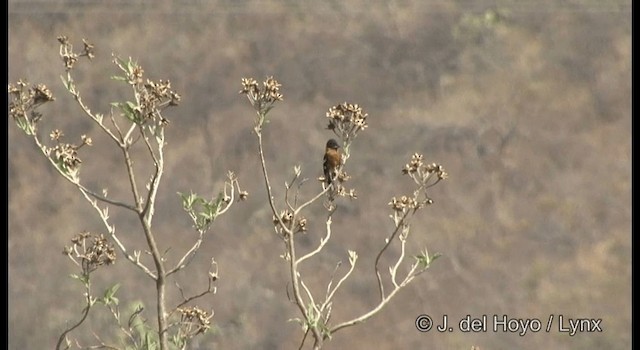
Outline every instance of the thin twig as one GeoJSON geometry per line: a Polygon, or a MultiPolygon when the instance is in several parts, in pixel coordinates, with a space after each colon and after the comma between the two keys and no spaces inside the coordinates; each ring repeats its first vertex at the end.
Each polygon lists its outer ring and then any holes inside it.
{"type": "Polygon", "coordinates": [[[200,232],[198,238],[195,243],[183,256],[180,260],[175,266],[175,267],[171,269],[167,272],[167,277],[179,271],[187,266],[192,260],[195,256],[195,254],[199,249],[203,241],[203,232],[200,232]]]}
{"type": "Polygon", "coordinates": [[[396,281],[396,276],[397,270],[404,259],[405,254],[406,238],[407,237],[403,237],[404,232],[400,235],[401,241],[401,253],[396,262],[394,266],[390,268],[391,279],[394,286],[398,287],[398,285],[396,281]]]}
{"type": "Polygon", "coordinates": [[[181,295],[183,299],[183,301],[178,304],[174,307],[172,312],[173,312],[177,309],[187,304],[193,300],[200,298],[215,291],[215,288],[211,288],[213,284],[211,279],[209,279],[208,284],[208,288],[204,291],[202,292],[189,297],[185,297],[183,289],[180,286],[176,281],[175,283],[176,285],[179,290],[181,295]]]}
{"type": "Polygon", "coordinates": [[[384,246],[380,251],[377,256],[375,260],[375,269],[378,281],[380,296],[381,300],[385,299],[384,291],[384,287],[381,276],[378,266],[380,259],[382,255],[386,250],[394,239],[409,213],[409,211],[405,211],[401,219],[396,222],[396,227],[392,233],[388,238],[384,246]]]}
{"type": "Polygon", "coordinates": [[[306,339],[309,332],[309,328],[307,328],[302,339],[300,346],[298,349],[299,350],[301,350],[302,349],[306,339]]]}
{"type": "Polygon", "coordinates": [[[327,226],[326,232],[327,232],[325,237],[321,239],[320,243],[316,249],[308,253],[297,260],[297,265],[298,265],[307,259],[319,253],[326,244],[330,238],[331,236],[331,216],[329,216],[326,223],[326,228],[327,226]]]}
{"type": "Polygon", "coordinates": [[[328,295],[325,300],[321,307],[320,306],[321,311],[325,311],[324,310],[328,304],[329,306],[335,294],[341,286],[343,282],[347,280],[354,270],[355,266],[355,262],[351,264],[350,268],[347,272],[338,282],[328,295]]]}
{"type": "Polygon", "coordinates": [[[85,285],[85,297],[87,302],[82,312],[82,316],[78,322],[69,328],[64,331],[60,336],[56,345],[56,349],[61,349],[62,342],[66,339],[67,334],[68,334],[81,325],[86,319],[92,306],[91,295],[90,280],[85,285]]]}

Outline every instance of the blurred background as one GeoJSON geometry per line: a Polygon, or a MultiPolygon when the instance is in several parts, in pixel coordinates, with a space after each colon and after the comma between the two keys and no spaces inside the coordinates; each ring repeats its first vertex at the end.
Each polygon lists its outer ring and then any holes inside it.
{"type": "MultiPolygon", "coordinates": [[[[356,138],[347,167],[359,199],[341,201],[333,221],[333,235],[322,255],[304,265],[302,272],[311,287],[322,293],[337,261],[348,262],[348,248],[361,255],[353,276],[335,298],[333,321],[340,322],[369,310],[378,299],[373,262],[391,228],[388,201],[411,190],[410,180],[399,172],[415,151],[444,166],[451,177],[430,191],[435,203],[415,217],[408,254],[415,255],[425,246],[444,255],[369,322],[337,333],[326,349],[358,348],[503,349],[626,349],[631,347],[631,128],[631,1],[550,0],[532,1],[236,1],[9,1],[9,82],[45,83],[57,99],[42,109],[41,137],[58,127],[74,143],[83,133],[93,137],[94,147],[81,150],[83,182],[93,189],[108,188],[111,198],[131,199],[120,154],[85,116],[62,86],[57,35],[67,35],[80,51],[84,37],[97,47],[94,61],[81,60],[74,70],[78,86],[91,109],[108,115],[111,102],[131,98],[129,89],[108,77],[118,73],[111,54],[137,59],[151,80],[168,79],[182,98],[181,106],[168,111],[166,166],[154,226],[162,248],[174,262],[196,237],[176,193],[194,191],[210,197],[219,191],[228,169],[234,171],[251,197],[217,220],[192,266],[176,278],[187,294],[204,290],[211,256],[219,263],[218,292],[198,301],[202,309],[214,309],[213,330],[195,341],[193,349],[296,349],[302,337],[298,324],[286,321],[300,315],[287,298],[288,269],[280,257],[284,246],[273,232],[252,131],[255,113],[239,90],[242,76],[261,80],[272,75],[281,83],[284,100],[272,111],[265,132],[266,156],[276,193],[282,194],[282,186],[298,163],[308,179],[303,194],[317,193],[324,143],[333,134],[325,129],[327,108],[344,101],[360,104],[369,115],[369,127],[356,138]],[[506,332],[417,332],[413,321],[423,312],[438,320],[445,314],[455,323],[467,315],[538,319],[545,323],[549,315],[601,319],[602,332],[569,335],[557,329],[522,335],[506,332]]],[[[60,252],[79,231],[105,232],[97,215],[74,188],[57,175],[30,140],[9,119],[9,291],[9,349],[51,349],[66,325],[81,315],[82,287],[68,276],[77,270],[60,252]]],[[[121,257],[116,264],[95,274],[96,292],[117,281],[124,316],[136,301],[147,304],[147,318],[154,324],[154,285],[121,257]]],[[[84,346],[93,342],[92,330],[106,339],[117,339],[107,311],[97,308],[78,335],[84,346]]],[[[144,242],[134,216],[112,207],[112,217],[128,246],[144,250],[144,242]]],[[[319,202],[308,210],[309,232],[299,241],[300,250],[314,249],[323,233],[325,211],[319,202]]],[[[169,287],[171,305],[180,300],[178,289],[169,287]]]]}

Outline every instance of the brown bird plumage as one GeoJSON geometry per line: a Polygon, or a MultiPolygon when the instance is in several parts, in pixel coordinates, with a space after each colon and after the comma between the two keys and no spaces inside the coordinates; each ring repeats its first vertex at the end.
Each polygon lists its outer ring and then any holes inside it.
{"type": "Polygon", "coordinates": [[[331,139],[327,141],[323,162],[323,169],[325,178],[325,182],[328,186],[332,183],[332,179],[337,176],[337,168],[341,166],[341,155],[339,151],[340,146],[335,139],[331,139]]]}

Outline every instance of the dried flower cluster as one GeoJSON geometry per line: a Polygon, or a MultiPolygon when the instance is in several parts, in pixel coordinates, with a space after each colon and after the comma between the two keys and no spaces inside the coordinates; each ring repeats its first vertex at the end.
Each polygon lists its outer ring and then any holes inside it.
{"type": "Polygon", "coordinates": [[[336,106],[332,106],[326,114],[326,116],[329,120],[328,129],[334,131],[335,134],[342,139],[344,144],[349,144],[351,140],[353,140],[361,130],[364,130],[368,126],[366,121],[368,114],[363,112],[362,108],[357,104],[352,104],[345,102],[336,106]]]}
{"type": "Polygon", "coordinates": [[[82,162],[78,155],[78,150],[85,145],[92,146],[92,139],[85,135],[81,135],[81,143],[78,145],[61,142],[61,140],[64,135],[62,131],[56,129],[51,132],[50,136],[52,140],[57,141],[57,145],[51,148],[44,148],[47,155],[52,158],[55,164],[66,174],[72,176],[72,178],[77,179],[77,175],[82,162]]]}
{"type": "Polygon", "coordinates": [[[435,163],[425,164],[423,160],[423,155],[414,152],[409,163],[404,166],[402,173],[411,177],[418,186],[412,197],[403,195],[399,198],[393,197],[389,204],[396,214],[407,212],[408,209],[417,210],[425,206],[433,203],[432,199],[428,197],[426,190],[436,184],[440,181],[447,178],[448,175],[442,166],[435,163]],[[421,192],[425,199],[419,200],[421,192]]]}
{"type": "Polygon", "coordinates": [[[421,205],[421,204],[417,202],[415,198],[409,197],[404,195],[399,198],[399,199],[395,197],[394,196],[389,204],[392,208],[395,211],[399,211],[401,212],[407,209],[418,209],[421,205]]]}
{"type": "Polygon", "coordinates": [[[134,61],[130,59],[126,62],[116,57],[113,62],[125,73],[125,77],[118,77],[119,80],[124,80],[134,87],[137,103],[128,102],[115,104],[121,108],[127,118],[138,124],[144,124],[151,121],[161,125],[165,125],[169,122],[161,113],[165,108],[170,107],[177,106],[181,100],[181,96],[172,90],[170,80],[160,80],[155,82],[148,79],[143,83],[144,70],[134,61]]]}
{"type": "Polygon", "coordinates": [[[181,319],[180,323],[182,332],[186,337],[190,337],[206,332],[210,327],[210,321],[214,314],[210,314],[196,306],[193,307],[179,308],[177,310],[181,315],[181,319]]]}
{"type": "Polygon", "coordinates": [[[116,262],[116,253],[113,244],[109,243],[103,234],[93,235],[89,232],[85,231],[78,234],[71,239],[73,245],[65,247],[64,254],[69,256],[75,263],[81,266],[85,275],[95,270],[102,265],[110,265],[116,262]],[[77,259],[81,260],[79,263],[77,259]]]}
{"type": "Polygon", "coordinates": [[[20,128],[24,130],[27,134],[32,135],[35,133],[36,123],[42,118],[42,114],[35,110],[45,103],[50,102],[55,100],[50,90],[43,84],[37,84],[27,88],[29,84],[20,79],[17,83],[8,85],[8,92],[10,96],[9,107],[9,114],[16,122],[20,128]]]}
{"type": "Polygon", "coordinates": [[[60,43],[60,55],[63,60],[66,71],[73,69],[74,65],[78,60],[79,57],[85,56],[90,59],[95,58],[94,50],[94,46],[83,39],[83,50],[79,53],[74,53],[72,43],[71,45],[67,36],[60,36],[57,38],[60,43]]]}
{"type": "Polygon", "coordinates": [[[241,94],[245,94],[256,111],[263,113],[266,113],[272,107],[274,103],[283,100],[283,96],[280,92],[281,85],[272,77],[268,77],[262,84],[262,88],[260,88],[256,80],[252,78],[242,78],[242,89],[238,92],[241,94]]]}
{"type": "Polygon", "coordinates": [[[159,117],[162,123],[166,124],[168,121],[158,113],[163,109],[170,106],[177,106],[182,97],[171,89],[171,84],[169,80],[159,80],[157,83],[149,80],[146,81],[140,94],[140,109],[143,119],[152,119],[157,116],[159,117]]]}
{"type": "Polygon", "coordinates": [[[355,190],[356,189],[348,189],[348,190],[343,186],[341,184],[339,185],[338,186],[337,195],[344,197],[347,197],[353,199],[357,199],[357,194],[355,190]]]}
{"type": "Polygon", "coordinates": [[[415,180],[417,184],[422,184],[426,186],[430,186],[434,184],[428,184],[428,181],[435,175],[437,179],[436,182],[447,178],[449,176],[441,165],[435,163],[425,164],[423,161],[423,155],[414,152],[410,161],[402,170],[402,174],[407,174],[415,180]]]}
{"type": "Polygon", "coordinates": [[[78,155],[77,149],[79,148],[75,145],[66,143],[59,143],[51,149],[55,163],[60,167],[67,173],[72,172],[77,170],[82,162],[78,155]]]}
{"type": "Polygon", "coordinates": [[[293,223],[294,217],[293,213],[289,210],[285,210],[280,214],[280,218],[273,216],[272,220],[277,232],[282,234],[283,230],[279,226],[279,222],[280,222],[294,233],[303,232],[307,232],[307,225],[308,221],[304,216],[300,215],[296,218],[295,224],[293,223]]]}

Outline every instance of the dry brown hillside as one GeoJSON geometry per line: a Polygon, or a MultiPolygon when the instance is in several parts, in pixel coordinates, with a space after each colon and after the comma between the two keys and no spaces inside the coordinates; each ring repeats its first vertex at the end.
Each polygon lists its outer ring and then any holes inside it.
{"type": "MultiPolygon", "coordinates": [[[[178,251],[188,246],[193,234],[176,192],[214,193],[230,168],[251,196],[217,221],[203,249],[220,263],[218,293],[202,301],[203,306],[215,309],[214,330],[194,343],[196,349],[295,349],[302,337],[297,325],[286,320],[299,315],[286,296],[287,270],[280,256],[282,243],[274,236],[252,132],[254,113],[239,91],[241,77],[277,77],[285,100],[271,112],[264,139],[274,184],[281,186],[297,163],[310,179],[321,175],[323,145],[331,135],[325,128],[327,108],[344,101],[361,104],[369,115],[369,128],[354,142],[348,169],[360,198],[344,202],[334,217],[334,234],[323,255],[308,265],[304,273],[330,274],[337,260],[347,261],[347,248],[357,251],[361,257],[353,277],[337,297],[334,318],[346,318],[366,310],[377,299],[372,252],[392,224],[387,215],[389,199],[408,189],[400,171],[413,152],[424,153],[426,161],[444,164],[450,177],[430,194],[436,202],[419,216],[411,238],[416,250],[425,245],[444,256],[377,316],[361,326],[347,329],[325,344],[327,349],[471,349],[629,349],[631,338],[631,0],[508,1],[468,0],[450,1],[171,1],[9,0],[8,79],[46,83],[58,99],[44,109],[43,130],[59,128],[76,139],[82,134],[94,135],[93,158],[83,163],[83,179],[98,190],[106,182],[112,195],[128,194],[118,153],[82,114],[62,86],[57,35],[67,35],[79,44],[84,37],[96,46],[96,59],[79,65],[75,77],[88,105],[107,114],[110,103],[126,97],[126,91],[108,77],[116,73],[110,54],[136,58],[152,79],[168,79],[182,96],[182,104],[168,113],[166,168],[155,225],[163,244],[178,251]],[[543,330],[522,335],[507,332],[461,332],[456,322],[467,315],[541,320],[543,330]],[[602,332],[583,332],[572,336],[557,329],[559,317],[601,319],[602,332]],[[420,313],[455,322],[454,332],[418,332],[413,323],[420,313]],[[543,328],[552,313],[557,318],[550,333],[543,328]]],[[[56,174],[29,139],[9,120],[9,236],[9,349],[52,349],[66,322],[80,314],[81,288],[68,277],[74,268],[60,252],[73,235],[83,230],[103,231],[100,220],[75,189],[56,174]]],[[[124,306],[139,301],[152,306],[154,288],[123,260],[99,275],[100,285],[121,281],[120,299],[124,306]]],[[[180,275],[180,282],[195,292],[210,263],[204,253],[195,262],[197,275],[180,275]]],[[[112,215],[133,244],[143,244],[133,218],[114,211],[112,215]]],[[[317,216],[302,250],[317,245],[323,208],[312,209],[317,216]]],[[[108,330],[109,318],[97,311],[91,321],[94,330],[108,330]]],[[[88,327],[82,340],[93,340],[88,327]]]]}

